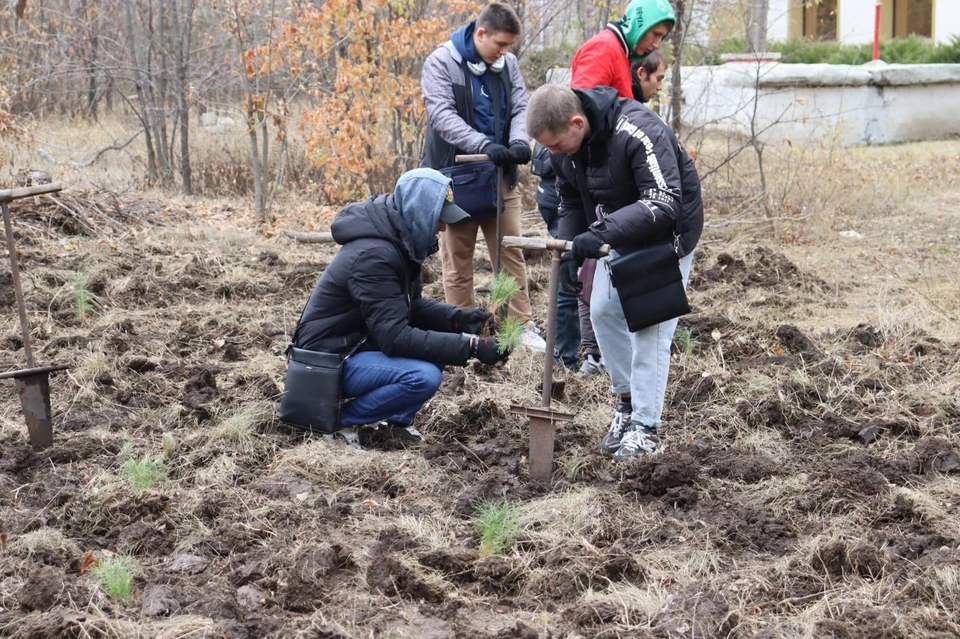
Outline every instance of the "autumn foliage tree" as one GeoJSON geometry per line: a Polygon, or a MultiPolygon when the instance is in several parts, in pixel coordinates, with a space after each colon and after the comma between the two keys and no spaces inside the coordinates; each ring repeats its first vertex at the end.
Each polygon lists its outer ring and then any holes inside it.
{"type": "Polygon", "coordinates": [[[319,104],[302,118],[309,157],[323,170],[324,180],[321,189],[327,201],[340,203],[361,198],[373,193],[390,191],[399,174],[418,165],[425,125],[425,112],[420,89],[420,74],[424,58],[475,12],[475,5],[462,0],[439,3],[423,0],[328,0],[321,9],[302,10],[284,32],[278,44],[292,71],[302,73],[316,66],[317,79],[312,88],[319,104]]]}

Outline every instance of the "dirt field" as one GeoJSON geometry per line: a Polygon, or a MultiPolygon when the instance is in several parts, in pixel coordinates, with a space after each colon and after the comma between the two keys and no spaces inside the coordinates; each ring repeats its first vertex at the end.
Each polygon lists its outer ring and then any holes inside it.
{"type": "MultiPolygon", "coordinates": [[[[960,156],[960,141],[849,151],[797,173],[769,220],[740,206],[732,184],[714,178],[707,192],[709,224],[695,262],[690,294],[695,313],[682,320],[667,397],[665,453],[613,466],[597,447],[613,406],[605,380],[570,378],[561,408],[577,414],[576,423],[559,429],[552,490],[528,483],[525,424],[507,411],[511,401],[537,405],[541,361],[519,352],[501,369],[449,369],[440,392],[417,419],[428,441],[421,449],[363,452],[277,424],[276,411],[285,369],[282,353],[306,296],[335,249],[287,241],[282,228],[318,230],[330,216],[303,202],[281,204],[275,225],[258,229],[245,203],[154,195],[111,197],[76,181],[60,202],[21,201],[11,207],[37,363],[72,367],[52,378],[56,445],[44,451],[31,450],[12,381],[0,385],[0,637],[59,637],[409,637],[960,637],[960,156]],[[91,558],[126,557],[135,577],[129,598],[110,597],[88,568],[91,558]],[[505,506],[504,545],[493,551],[479,543],[478,508],[484,503],[505,506]],[[86,274],[91,309],[79,319],[77,273],[86,274]]],[[[8,263],[0,262],[0,371],[25,367],[8,263]]],[[[547,288],[546,261],[531,255],[531,293],[543,318],[547,288]]],[[[439,264],[427,268],[428,294],[440,297],[439,264]]]]}

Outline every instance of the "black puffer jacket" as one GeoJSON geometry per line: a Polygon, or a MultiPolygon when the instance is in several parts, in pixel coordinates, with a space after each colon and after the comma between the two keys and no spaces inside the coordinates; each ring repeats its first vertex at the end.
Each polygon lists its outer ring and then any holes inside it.
{"type": "Polygon", "coordinates": [[[538,185],[536,199],[538,207],[545,209],[558,210],[560,199],[556,189],[556,174],[552,165],[551,156],[549,149],[535,142],[530,173],[539,177],[540,181],[538,185]]]}
{"type": "Polygon", "coordinates": [[[670,238],[675,225],[680,238],[679,253],[682,257],[692,252],[699,240],[703,227],[703,213],[699,179],[694,164],[668,127],[656,114],[634,100],[617,97],[617,91],[607,86],[575,91],[583,105],[592,133],[575,155],[557,154],[552,156],[561,201],[560,208],[559,237],[568,241],[591,226],[605,241],[621,253],[670,238]],[[601,206],[606,216],[598,222],[593,211],[584,211],[577,172],[577,163],[583,163],[588,189],[596,206],[601,206]]]}
{"type": "Polygon", "coordinates": [[[307,304],[295,335],[294,344],[299,348],[344,354],[366,337],[362,350],[380,350],[389,356],[413,358],[442,365],[464,365],[469,356],[469,338],[453,332],[456,307],[422,297],[421,265],[411,258],[403,236],[406,232],[392,195],[383,195],[365,202],[350,205],[340,212],[331,227],[334,239],[343,246],[323,273],[307,304]]]}

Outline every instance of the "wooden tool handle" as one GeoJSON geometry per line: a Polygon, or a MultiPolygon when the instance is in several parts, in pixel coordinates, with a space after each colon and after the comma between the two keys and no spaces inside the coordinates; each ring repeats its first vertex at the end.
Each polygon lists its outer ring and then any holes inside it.
{"type": "Polygon", "coordinates": [[[465,155],[455,155],[455,163],[460,164],[465,163],[490,161],[490,157],[485,154],[469,154],[465,155]]]}
{"type": "MultiPolygon", "coordinates": [[[[513,236],[504,236],[501,244],[505,247],[523,248],[537,250],[553,250],[568,251],[572,250],[572,242],[557,239],[547,238],[532,238],[513,236]]],[[[610,250],[610,246],[605,244],[600,247],[599,252],[603,255],[608,255],[610,250]]]]}
{"type": "Polygon", "coordinates": [[[59,183],[53,183],[13,189],[0,190],[0,202],[6,203],[18,199],[49,193],[61,191],[63,186],[59,183]]]}

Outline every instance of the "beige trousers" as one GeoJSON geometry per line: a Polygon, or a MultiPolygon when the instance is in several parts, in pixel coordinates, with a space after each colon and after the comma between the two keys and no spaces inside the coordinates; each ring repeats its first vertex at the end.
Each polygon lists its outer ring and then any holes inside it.
{"type": "MultiPolygon", "coordinates": [[[[495,263],[497,246],[496,219],[492,218],[479,222],[466,222],[447,226],[441,237],[441,255],[444,291],[447,303],[468,309],[475,307],[474,290],[474,254],[478,229],[482,230],[488,249],[491,265],[495,263]]],[[[527,279],[522,250],[518,248],[501,248],[501,268],[516,279],[521,289],[508,306],[508,314],[524,322],[532,320],[531,305],[527,288],[527,279]]],[[[501,220],[501,235],[521,236],[521,198],[518,189],[511,190],[508,185],[503,184],[503,212],[501,220]]]]}

